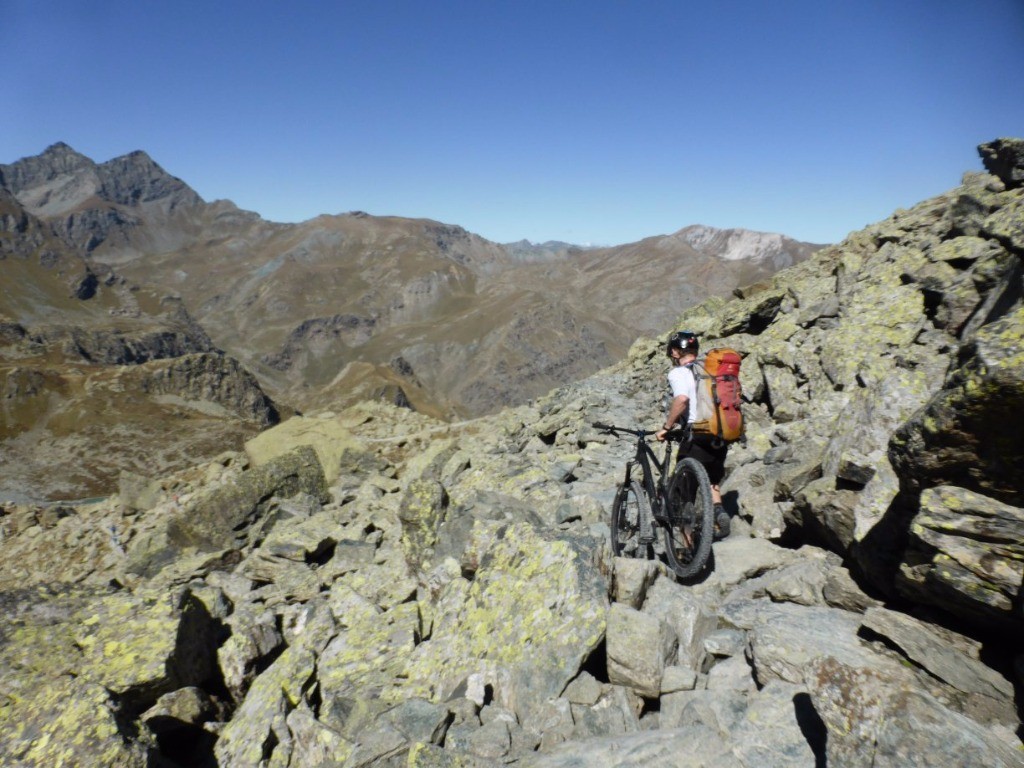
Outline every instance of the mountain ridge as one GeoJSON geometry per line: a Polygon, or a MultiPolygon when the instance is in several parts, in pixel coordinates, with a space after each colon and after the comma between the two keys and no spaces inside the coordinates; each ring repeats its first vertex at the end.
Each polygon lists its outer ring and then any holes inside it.
{"type": "MultiPolygon", "coordinates": [[[[57,144],[35,157],[0,167],[11,194],[38,230],[62,241],[61,249],[79,260],[84,293],[105,282],[104,296],[118,290],[127,302],[143,288],[168,307],[174,302],[207,338],[207,345],[240,362],[283,413],[335,410],[364,399],[386,399],[447,420],[476,416],[543,395],[553,387],[595,371],[622,356],[638,335],[663,327],[683,307],[709,294],[727,296],[741,285],[760,282],[782,266],[804,259],[818,247],[769,234],[757,239],[771,248],[723,260],[716,250],[748,236],[703,228],[699,251],[679,237],[659,236],[621,246],[588,249],[561,243],[502,246],[453,224],[398,216],[373,216],[359,211],[322,215],[295,224],[270,222],[225,200],[208,202],[140,150],[97,164],[65,144],[57,144]]],[[[28,297],[35,289],[27,278],[11,287],[28,297]]]]}
{"type": "MultiPolygon", "coordinates": [[[[676,281],[677,260],[699,259],[698,251],[669,236],[657,236],[638,243],[593,250],[560,244],[513,253],[458,226],[422,219],[371,216],[358,212],[320,216],[294,225],[268,222],[225,201],[206,202],[139,151],[97,165],[65,145],[53,145],[40,159],[26,158],[12,165],[16,192],[45,211],[39,186],[49,189],[66,170],[143,167],[148,173],[120,174],[123,184],[79,182],[107,202],[53,221],[56,231],[72,245],[85,249],[91,260],[114,266],[136,282],[153,282],[182,296],[188,308],[219,345],[261,374],[261,360],[279,358],[289,340],[306,321],[346,314],[368,318],[385,337],[391,325],[403,325],[402,335],[435,344],[428,329],[408,327],[407,320],[420,315],[426,321],[452,319],[450,302],[511,300],[505,288],[516,279],[545,305],[564,303],[557,286],[564,282],[566,294],[579,293],[571,282],[580,273],[616,272],[615,259],[621,258],[624,273],[638,267],[649,274],[650,288],[619,299],[613,291],[591,295],[595,305],[628,304],[639,309],[611,309],[626,314],[623,332],[606,331],[603,340],[611,355],[620,354],[638,333],[663,323],[670,296],[656,279],[659,265],[642,263],[663,258],[664,283],[676,281]],[[306,297],[309,311],[303,310],[291,281],[325,279],[329,289],[306,297]],[[352,284],[348,292],[361,288],[366,294],[338,302],[342,261],[352,284]],[[246,306],[258,308],[261,326],[253,349],[247,348],[252,338],[246,306]],[[537,264],[560,265],[558,273],[545,273],[537,264]],[[316,305],[335,304],[330,312],[317,312],[316,305]],[[523,275],[501,275],[520,266],[523,275]],[[275,297],[270,307],[262,303],[269,294],[275,297]]],[[[788,256],[778,256],[765,267],[756,266],[755,254],[742,254],[711,287],[702,271],[690,271],[693,297],[707,293],[726,294],[740,284],[758,281],[775,269],[807,256],[815,247],[764,234],[776,251],[780,242],[788,242],[788,256]]],[[[292,399],[301,410],[317,404],[267,370],[267,383],[279,399],[292,399]]],[[[416,399],[431,412],[465,415],[458,406],[421,391],[416,399]]],[[[339,363],[328,372],[332,380],[349,359],[383,367],[390,359],[370,359],[338,347],[339,363]]],[[[530,383],[528,376],[517,383],[525,399],[545,392],[555,380],[549,378],[530,383]]],[[[594,312],[577,305],[573,322],[582,326],[595,321],[594,312]]],[[[429,386],[436,393],[451,389],[454,382],[441,377],[429,386]]],[[[73,199],[78,209],[89,196],[79,189],[73,199]]],[[[471,413],[500,405],[496,401],[473,406],[471,413]]],[[[612,360],[605,356],[595,362],[592,371],[612,360]]],[[[398,340],[381,339],[383,347],[395,347],[398,340]]],[[[615,281],[589,282],[590,290],[615,281]]],[[[714,259],[714,250],[705,248],[699,253],[714,259]]],[[[486,374],[469,372],[478,381],[486,374]]]]}

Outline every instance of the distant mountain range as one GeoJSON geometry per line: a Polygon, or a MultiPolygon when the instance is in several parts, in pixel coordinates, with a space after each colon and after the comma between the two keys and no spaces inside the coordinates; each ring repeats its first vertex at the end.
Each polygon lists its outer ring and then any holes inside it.
{"type": "Polygon", "coordinates": [[[639,335],[663,332],[683,310],[710,294],[725,296],[806,258],[819,247],[777,235],[694,226],[632,244],[592,249],[557,242],[496,244],[453,225],[427,220],[353,213],[320,216],[297,224],[272,223],[223,200],[209,203],[141,151],[98,164],[63,143],[0,168],[0,258],[5,259],[0,304],[0,375],[7,392],[0,432],[6,463],[39,466],[18,482],[90,494],[108,486],[121,469],[146,470],[133,436],[126,437],[120,450],[108,451],[99,436],[83,437],[100,422],[124,426],[132,406],[139,425],[155,421],[181,425],[152,460],[164,470],[184,451],[208,450],[188,436],[199,426],[214,444],[229,445],[283,413],[342,407],[359,399],[384,398],[442,418],[472,417],[531,399],[558,385],[586,376],[620,358],[639,335]],[[176,379],[187,390],[155,392],[151,384],[127,385],[123,365],[165,367],[188,356],[203,356],[176,379]],[[136,395],[93,403],[103,386],[70,386],[73,376],[99,377],[102,370],[136,395]],[[76,464],[84,479],[57,483],[44,470],[59,455],[76,464]],[[101,446],[103,470],[84,469],[86,452],[101,446]],[[219,388],[218,377],[235,384],[219,388]]]}

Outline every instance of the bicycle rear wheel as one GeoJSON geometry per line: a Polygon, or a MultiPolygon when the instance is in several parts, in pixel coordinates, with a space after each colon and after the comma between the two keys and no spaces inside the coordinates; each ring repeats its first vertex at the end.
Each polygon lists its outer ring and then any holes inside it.
{"type": "Polygon", "coordinates": [[[710,557],[714,528],[714,517],[710,483],[705,468],[693,458],[683,458],[678,464],[669,485],[666,509],[668,523],[664,528],[666,554],[670,566],[679,579],[689,579],[699,574],[706,566],[710,557]]]}
{"type": "Polygon", "coordinates": [[[640,526],[641,516],[645,514],[650,516],[650,507],[647,497],[638,481],[633,480],[619,485],[613,503],[611,519],[612,549],[615,556],[634,557],[646,557],[647,546],[640,543],[640,526]]]}

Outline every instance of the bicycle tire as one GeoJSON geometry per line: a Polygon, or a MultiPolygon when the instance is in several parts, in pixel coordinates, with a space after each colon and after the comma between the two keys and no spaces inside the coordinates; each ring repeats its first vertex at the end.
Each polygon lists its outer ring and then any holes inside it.
{"type": "Polygon", "coordinates": [[[647,545],[640,544],[640,519],[643,514],[651,515],[650,506],[646,494],[637,480],[620,483],[617,489],[612,508],[611,529],[612,548],[615,556],[633,557],[637,558],[646,556],[647,545]]]}
{"type": "Polygon", "coordinates": [[[714,513],[710,482],[703,466],[693,458],[683,458],[678,464],[669,485],[666,509],[668,524],[664,526],[664,540],[668,563],[678,578],[684,580],[693,578],[701,573],[709,561],[714,533],[714,513]]]}

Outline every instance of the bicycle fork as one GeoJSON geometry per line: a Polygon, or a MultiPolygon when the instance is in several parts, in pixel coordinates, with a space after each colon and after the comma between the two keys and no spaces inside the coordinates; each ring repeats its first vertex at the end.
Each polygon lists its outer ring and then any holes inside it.
{"type": "MultiPolygon", "coordinates": [[[[641,485],[642,493],[637,495],[639,526],[638,536],[640,545],[645,546],[654,543],[656,538],[653,527],[653,513],[647,490],[646,482],[647,478],[644,478],[645,483],[641,485]]],[[[632,469],[636,462],[630,462],[627,466],[627,484],[629,483],[632,473],[632,469]]]]}

